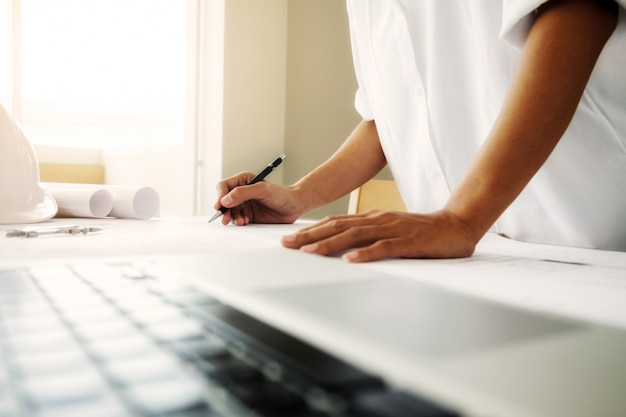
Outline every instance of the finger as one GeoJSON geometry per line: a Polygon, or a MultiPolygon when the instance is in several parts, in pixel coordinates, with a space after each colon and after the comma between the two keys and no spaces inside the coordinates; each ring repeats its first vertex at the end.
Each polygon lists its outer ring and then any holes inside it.
{"type": "Polygon", "coordinates": [[[248,203],[244,203],[231,208],[224,214],[223,224],[231,223],[238,226],[242,226],[250,222],[250,209],[248,203]]]}
{"type": "MultiPolygon", "coordinates": [[[[250,223],[253,215],[250,202],[253,200],[266,196],[269,191],[265,187],[266,183],[258,183],[253,185],[244,185],[238,186],[232,189],[219,200],[218,207],[224,207],[228,209],[223,215],[221,222],[225,225],[229,223],[241,226],[250,223]]],[[[236,178],[244,178],[246,174],[244,172],[243,177],[236,178]]]]}
{"type": "Polygon", "coordinates": [[[229,208],[242,206],[247,202],[255,200],[264,200],[270,198],[272,193],[271,184],[263,181],[250,185],[245,185],[239,186],[233,189],[222,198],[221,202],[224,206],[229,208]]]}
{"type": "Polygon", "coordinates": [[[388,228],[383,228],[377,225],[369,225],[365,226],[360,226],[352,227],[334,235],[314,242],[310,244],[303,245],[300,249],[305,252],[314,253],[322,255],[329,255],[339,253],[354,248],[370,245],[374,242],[391,238],[396,236],[395,232],[388,228]]]}
{"type": "Polygon", "coordinates": [[[419,235],[414,235],[409,238],[403,237],[383,239],[373,243],[369,246],[358,248],[343,255],[343,259],[352,262],[367,262],[379,260],[387,258],[416,258],[427,259],[450,258],[458,258],[467,257],[472,255],[475,247],[470,241],[465,242],[463,239],[450,239],[439,233],[435,236],[427,232],[419,235]]]}
{"type": "Polygon", "coordinates": [[[221,181],[216,184],[216,188],[217,198],[214,207],[216,210],[224,205],[221,200],[232,190],[240,186],[248,183],[252,179],[254,174],[247,172],[242,172],[236,175],[225,179],[221,181]]]}
{"type": "Polygon", "coordinates": [[[314,225],[301,229],[293,235],[284,236],[283,243],[286,247],[297,248],[343,232],[350,229],[361,226],[387,224],[391,223],[395,214],[391,212],[385,212],[374,210],[368,212],[354,215],[335,215],[324,218],[314,225]]]}
{"type": "Polygon", "coordinates": [[[345,253],[342,258],[347,261],[356,263],[361,262],[370,262],[390,258],[416,257],[415,258],[421,257],[418,252],[413,252],[411,257],[407,251],[407,249],[410,245],[407,239],[401,238],[380,239],[368,246],[355,249],[345,253]]]}
{"type": "Polygon", "coordinates": [[[282,244],[286,247],[297,249],[305,245],[310,244],[340,233],[352,227],[357,226],[362,223],[360,216],[343,216],[330,216],[323,219],[311,226],[306,227],[290,235],[286,235],[282,237],[282,244]]]}

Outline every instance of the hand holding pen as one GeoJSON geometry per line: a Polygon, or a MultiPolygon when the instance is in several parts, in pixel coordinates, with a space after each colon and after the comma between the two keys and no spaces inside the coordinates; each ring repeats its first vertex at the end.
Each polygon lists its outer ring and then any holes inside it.
{"type": "MultiPolygon", "coordinates": [[[[261,181],[278,166],[282,163],[286,156],[285,154],[282,154],[272,162],[268,164],[266,168],[258,174],[251,180],[246,185],[251,185],[257,183],[261,181]]],[[[225,213],[229,209],[223,206],[222,205],[210,219],[209,223],[215,220],[225,213]]]]}

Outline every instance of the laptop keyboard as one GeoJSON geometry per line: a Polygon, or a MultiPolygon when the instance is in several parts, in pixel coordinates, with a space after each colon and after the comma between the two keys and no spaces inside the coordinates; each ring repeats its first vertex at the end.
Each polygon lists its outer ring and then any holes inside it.
{"type": "Polygon", "coordinates": [[[0,270],[0,417],[114,417],[137,416],[182,417],[245,417],[249,416],[296,417],[370,417],[455,416],[452,412],[415,396],[389,389],[381,380],[226,305],[186,284],[181,284],[166,274],[146,264],[83,264],[0,270]]]}

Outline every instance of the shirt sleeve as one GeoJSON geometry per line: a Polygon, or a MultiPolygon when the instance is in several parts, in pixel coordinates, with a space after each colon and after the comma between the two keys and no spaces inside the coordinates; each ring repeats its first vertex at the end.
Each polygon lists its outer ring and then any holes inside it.
{"type": "MultiPolygon", "coordinates": [[[[550,0],[503,0],[502,15],[502,25],[500,34],[500,38],[506,42],[516,47],[521,49],[524,44],[531,27],[534,22],[536,15],[536,10],[543,4],[550,0]]],[[[620,14],[623,14],[626,8],[626,0],[614,0],[620,7],[620,14]]]]}
{"type": "Polygon", "coordinates": [[[353,59],[355,74],[358,85],[358,89],[355,95],[355,101],[354,105],[356,110],[364,120],[373,120],[374,116],[371,107],[370,101],[363,78],[363,74],[361,66],[361,57],[358,45],[365,40],[363,37],[359,37],[358,33],[363,31],[360,27],[362,17],[359,13],[361,12],[362,6],[354,5],[352,1],[348,0],[347,4],[350,27],[350,33],[353,59]]]}
{"type": "Polygon", "coordinates": [[[535,20],[537,8],[549,0],[504,0],[502,10],[502,25],[500,34],[500,38],[512,45],[521,49],[524,44],[531,27],[535,20]]]}
{"type": "Polygon", "coordinates": [[[364,89],[360,88],[356,91],[355,100],[355,108],[356,110],[364,120],[370,121],[374,119],[371,109],[368,96],[364,89]]]}

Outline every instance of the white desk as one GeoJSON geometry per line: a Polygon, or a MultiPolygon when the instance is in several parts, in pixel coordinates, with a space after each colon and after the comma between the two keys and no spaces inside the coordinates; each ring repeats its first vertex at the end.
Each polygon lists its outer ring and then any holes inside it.
{"type": "MultiPolygon", "coordinates": [[[[475,254],[472,258],[452,260],[390,260],[358,265],[358,267],[409,277],[416,280],[522,307],[547,311],[597,323],[601,323],[626,329],[626,253],[601,251],[528,244],[488,235],[479,245],[475,254]]],[[[288,251],[280,246],[279,237],[299,229],[303,225],[250,225],[243,227],[223,226],[217,222],[208,224],[205,217],[185,218],[165,218],[146,221],[118,219],[56,219],[31,226],[78,224],[103,228],[101,232],[85,235],[53,235],[34,238],[4,238],[5,231],[17,228],[12,225],[0,225],[0,266],[81,257],[207,253],[217,248],[272,248],[278,251],[288,251]]]]}
{"type": "MultiPolygon", "coordinates": [[[[218,223],[207,224],[207,218],[179,218],[144,221],[111,219],[54,219],[44,225],[78,224],[103,228],[101,232],[84,235],[53,235],[36,238],[6,238],[0,234],[0,267],[46,264],[92,258],[140,255],[158,259],[165,255],[200,254],[217,259],[225,251],[242,252],[242,265],[221,265],[221,271],[232,271],[232,276],[224,277],[232,288],[221,288],[219,283],[207,283],[206,287],[240,308],[247,302],[264,310],[265,318],[290,330],[311,342],[327,340],[334,353],[394,381],[430,395],[441,400],[461,403],[478,415],[537,416],[527,410],[510,408],[510,404],[493,396],[486,397],[472,390],[471,384],[457,384],[445,375],[446,363],[431,364],[385,353],[375,346],[364,346],[356,339],[344,338],[336,329],[328,329],[311,319],[312,328],[302,332],[297,323],[282,315],[282,311],[245,294],[251,279],[241,279],[240,292],[232,290],[238,286],[239,273],[270,265],[283,258],[297,261],[279,272],[268,286],[288,283],[293,286],[324,282],[324,268],[347,272],[359,269],[393,275],[531,310],[541,311],[620,329],[626,329],[626,253],[607,252],[526,244],[489,235],[480,243],[475,255],[469,259],[446,260],[389,260],[366,264],[347,265],[343,260],[303,254],[281,247],[279,237],[298,229],[303,225],[251,225],[243,227],[223,226],[218,223]],[[246,265],[246,253],[267,254],[266,264],[246,265]]],[[[14,226],[2,225],[0,231],[11,230],[14,226]]],[[[626,342],[618,345],[619,350],[626,342]]]]}

